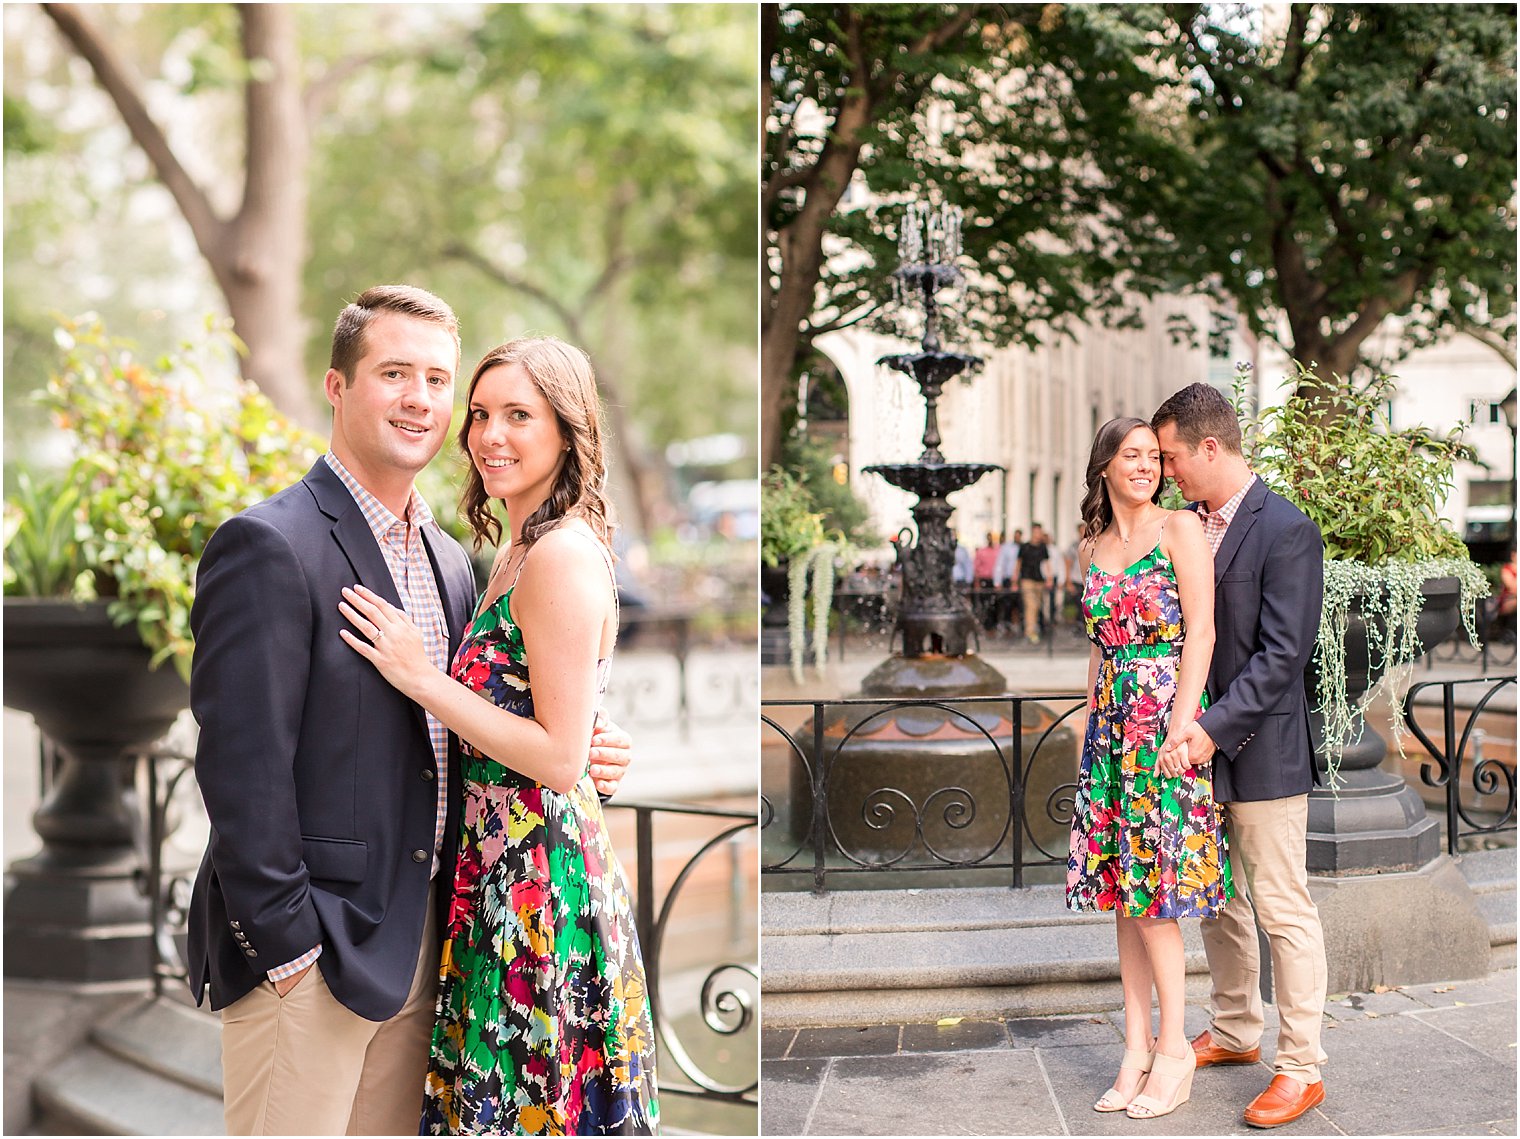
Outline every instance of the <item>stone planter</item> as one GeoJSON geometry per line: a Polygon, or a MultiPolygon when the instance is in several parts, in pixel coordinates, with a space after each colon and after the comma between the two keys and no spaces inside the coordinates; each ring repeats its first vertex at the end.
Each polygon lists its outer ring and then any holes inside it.
{"type": "MultiPolygon", "coordinates": [[[[1393,985],[1484,976],[1490,968],[1490,928],[1459,869],[1441,849],[1439,825],[1430,818],[1420,797],[1395,770],[1382,768],[1388,744],[1368,725],[1359,740],[1342,752],[1338,789],[1316,788],[1309,797],[1307,857],[1311,889],[1325,932],[1329,991],[1367,989],[1379,984],[1393,985]]],[[[1460,620],[1460,585],[1453,577],[1426,582],[1426,602],[1417,627],[1423,646],[1434,646],[1449,636],[1460,620]]],[[[1354,616],[1347,633],[1347,694],[1354,702],[1379,678],[1370,667],[1366,626],[1354,616]]],[[[1323,746],[1319,717],[1310,717],[1317,749],[1323,746]]],[[[1309,674],[1311,707],[1318,676],[1309,674]]]]}
{"type": "MultiPolygon", "coordinates": [[[[1311,793],[1309,807],[1308,864],[1312,874],[1349,874],[1415,869],[1428,863],[1440,850],[1439,826],[1428,815],[1418,793],[1396,772],[1380,767],[1388,753],[1387,742],[1371,726],[1364,726],[1360,739],[1346,746],[1339,761],[1338,788],[1320,787],[1311,793]]],[[[1426,603],[1416,626],[1422,646],[1434,646],[1449,637],[1460,621],[1460,584],[1456,578],[1439,578],[1425,583],[1426,603]]],[[[1346,642],[1347,698],[1354,704],[1382,677],[1373,672],[1367,626],[1354,611],[1348,622],[1346,642]]],[[[1311,726],[1319,768],[1326,770],[1322,717],[1311,713],[1311,726]]],[[[1312,665],[1306,676],[1311,709],[1318,703],[1319,672],[1312,665]]]]}
{"type": "Polygon", "coordinates": [[[138,887],[140,818],[131,786],[131,753],[149,746],[166,733],[189,701],[189,689],[169,664],[150,671],[148,654],[133,627],[119,628],[109,620],[105,603],[82,604],[48,599],[6,598],[4,604],[5,706],[32,714],[42,734],[58,749],[59,767],[32,822],[44,846],[40,853],[10,865],[3,917],[6,976],[90,983],[147,980],[151,970],[149,904],[138,887]]]}

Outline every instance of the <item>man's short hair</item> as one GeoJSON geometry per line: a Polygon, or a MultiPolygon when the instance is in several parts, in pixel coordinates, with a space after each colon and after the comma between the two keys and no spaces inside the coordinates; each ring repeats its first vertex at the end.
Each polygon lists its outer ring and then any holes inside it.
{"type": "Polygon", "coordinates": [[[458,320],[449,305],[437,296],[417,287],[405,285],[384,285],[369,288],[341,311],[334,328],[330,368],[344,375],[347,387],[355,381],[355,367],[366,351],[365,334],[370,323],[379,315],[389,312],[438,323],[451,333],[455,341],[457,354],[460,341],[458,320]]]}
{"type": "Polygon", "coordinates": [[[1151,421],[1151,428],[1158,433],[1166,423],[1174,423],[1178,438],[1193,452],[1208,437],[1214,437],[1225,451],[1238,455],[1243,454],[1243,442],[1239,421],[1235,410],[1220,391],[1207,383],[1195,382],[1173,394],[1157,410],[1151,421]]]}

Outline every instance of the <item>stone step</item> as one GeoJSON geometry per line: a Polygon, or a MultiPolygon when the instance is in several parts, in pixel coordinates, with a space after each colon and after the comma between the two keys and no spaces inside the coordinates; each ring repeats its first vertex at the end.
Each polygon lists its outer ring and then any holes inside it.
{"type": "MultiPolygon", "coordinates": [[[[768,894],[762,898],[764,1018],[767,1027],[800,1027],[819,1024],[858,1025],[896,1021],[930,1021],[952,1016],[985,1017],[1039,1016],[1111,1009],[1122,1004],[1112,917],[1067,912],[1062,887],[1038,886],[1024,889],[978,888],[838,892],[827,896],[768,894]]],[[[1183,924],[1190,1000],[1207,998],[1207,968],[1195,922],[1183,924]]]]}
{"type": "Polygon", "coordinates": [[[210,1096],[138,1062],[130,1062],[93,1044],[72,1055],[54,1073],[38,1080],[33,1089],[39,1114],[34,1130],[40,1134],[111,1135],[224,1135],[221,1096],[210,1096]]]}
{"type": "Polygon", "coordinates": [[[169,998],[145,998],[101,1019],[84,1045],[34,1082],[33,1092],[39,1112],[33,1128],[39,1134],[223,1135],[221,1091],[221,1047],[219,1018],[169,998]]]}
{"type": "MultiPolygon", "coordinates": [[[[768,1028],[926,1021],[955,1016],[980,1017],[1041,1016],[1110,1010],[1122,1004],[1112,915],[1073,914],[1065,909],[1063,886],[1035,886],[1017,890],[1004,887],[833,892],[819,897],[808,893],[767,893],[762,896],[764,1019],[768,1028]]],[[[1516,936],[1515,850],[1467,854],[1459,863],[1491,937],[1491,970],[1514,965],[1516,936]]],[[[1207,969],[1197,922],[1183,922],[1189,1000],[1207,1000],[1207,969]]]]}
{"type": "Polygon", "coordinates": [[[1489,926],[1493,956],[1492,968],[1509,967],[1515,963],[1517,933],[1516,851],[1511,849],[1477,851],[1463,855],[1457,864],[1475,897],[1479,911],[1489,926]]]}

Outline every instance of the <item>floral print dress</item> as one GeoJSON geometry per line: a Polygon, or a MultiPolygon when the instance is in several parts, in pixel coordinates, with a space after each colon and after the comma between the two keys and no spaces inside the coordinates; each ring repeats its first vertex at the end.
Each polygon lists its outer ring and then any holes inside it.
{"type": "MultiPolygon", "coordinates": [[[[629,894],[608,837],[598,794],[585,774],[569,795],[552,790],[480,754],[461,740],[463,799],[461,843],[440,968],[440,987],[421,1126],[423,1134],[652,1134],[658,1126],[652,1021],[629,894]]],[[[477,617],[455,656],[453,677],[517,716],[533,717],[533,702],[521,632],[511,618],[511,588],[477,617]]],[[[608,661],[601,662],[598,687],[604,690],[608,661]]]]}
{"type": "Polygon", "coordinates": [[[1234,893],[1220,811],[1213,798],[1210,766],[1192,766],[1176,779],[1157,775],[1154,767],[1167,732],[1185,633],[1176,576],[1158,541],[1156,548],[1115,576],[1090,565],[1081,599],[1087,634],[1102,652],[1083,748],[1075,801],[1068,866],[1067,905],[1077,911],[1115,910],[1131,917],[1214,917],[1234,893]]]}

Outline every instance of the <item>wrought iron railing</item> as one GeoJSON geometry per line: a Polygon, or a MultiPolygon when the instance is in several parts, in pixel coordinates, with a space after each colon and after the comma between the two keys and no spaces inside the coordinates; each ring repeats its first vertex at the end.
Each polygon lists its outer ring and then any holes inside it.
{"type": "MultiPolygon", "coordinates": [[[[1456,856],[1461,838],[1515,831],[1517,798],[1514,739],[1507,740],[1509,756],[1484,756],[1478,748],[1469,756],[1469,745],[1480,742],[1479,721],[1499,693],[1516,685],[1515,676],[1420,682],[1411,686],[1405,698],[1405,722],[1434,761],[1421,764],[1421,779],[1427,786],[1444,789],[1447,852],[1456,856]],[[1419,693],[1427,689],[1440,689],[1441,730],[1437,742],[1416,719],[1422,705],[1416,701],[1419,693]],[[1457,705],[1457,687],[1487,685],[1486,689],[1476,692],[1470,704],[1457,705]],[[1473,800],[1465,800],[1464,775],[1471,785],[1473,800]]],[[[1505,710],[1505,720],[1513,737],[1515,722],[1513,710],[1505,710]]]]}
{"type": "Polygon", "coordinates": [[[1011,886],[1024,886],[1026,869],[1037,866],[1064,867],[1068,855],[1064,836],[1073,811],[1081,715],[1087,701],[1079,693],[1045,695],[965,697],[952,700],[763,700],[761,721],[787,748],[785,767],[793,789],[782,795],[773,785],[761,789],[762,873],[773,876],[810,875],[817,894],[836,876],[887,871],[1005,870],[1011,886]],[[942,712],[966,745],[945,765],[946,776],[936,787],[932,773],[912,791],[865,776],[842,801],[852,742],[869,739],[907,709],[942,712]],[[774,717],[783,708],[810,708],[813,716],[797,733],[782,727],[774,717]],[[985,816],[977,839],[972,832],[979,816],[985,816]],[[1029,805],[1036,804],[1041,813],[1031,818],[1029,805]],[[777,799],[786,805],[785,815],[777,811],[777,799]],[[979,850],[965,848],[969,838],[979,850]]]}
{"type": "Polygon", "coordinates": [[[720,635],[714,647],[707,647],[698,626],[706,621],[717,621],[725,631],[746,620],[754,626],[755,609],[714,611],[669,606],[660,608],[625,609],[620,622],[621,663],[615,665],[603,706],[610,718],[625,727],[675,724],[683,741],[690,738],[692,729],[733,722],[750,716],[758,695],[759,677],[751,628],[737,642],[720,635]],[[652,644],[658,644],[675,668],[646,668],[640,658],[652,644]],[[721,646],[741,642],[749,647],[737,649],[721,646]]]}
{"type": "MultiPolygon", "coordinates": [[[[669,975],[664,967],[668,936],[680,924],[683,889],[726,854],[728,878],[741,880],[725,884],[725,897],[742,897],[746,888],[742,878],[754,864],[744,836],[759,825],[754,812],[674,803],[611,801],[606,807],[611,812],[632,811],[635,816],[636,873],[635,917],[646,968],[646,979],[658,1039],[660,1093],[758,1110],[758,936],[753,908],[726,914],[727,937],[703,947],[708,956],[694,969],[690,960],[669,975]],[[695,853],[684,859],[668,885],[659,890],[657,818],[711,819],[714,833],[704,837],[695,853]],[[732,1057],[752,1055],[756,1064],[736,1072],[732,1057]],[[733,961],[722,959],[738,942],[746,942],[733,961]],[[726,1067],[712,1060],[721,1052],[731,1057],[726,1067]],[[689,983],[696,991],[688,994],[681,987],[689,983]]],[[[172,841],[191,815],[204,827],[192,757],[186,750],[162,746],[139,755],[136,774],[142,818],[138,842],[140,859],[139,886],[149,902],[153,936],[152,988],[155,996],[187,983],[188,971],[181,949],[187,924],[191,888],[198,862],[172,841]]]]}
{"type": "Polygon", "coordinates": [[[1476,662],[1485,675],[1492,668],[1515,667],[1517,656],[1517,640],[1514,616],[1499,617],[1490,599],[1479,604],[1477,635],[1479,644],[1475,649],[1465,629],[1460,626],[1445,640],[1434,646],[1424,656],[1425,667],[1427,671],[1444,664],[1476,662]]]}

